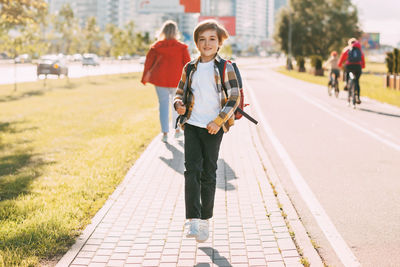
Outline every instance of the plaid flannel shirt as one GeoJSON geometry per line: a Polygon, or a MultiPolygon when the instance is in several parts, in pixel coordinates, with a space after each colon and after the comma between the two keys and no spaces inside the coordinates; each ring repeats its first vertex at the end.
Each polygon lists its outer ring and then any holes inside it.
{"type": "MultiPolygon", "coordinates": [[[[240,93],[236,76],[233,66],[227,61],[224,77],[224,84],[227,92],[227,96],[222,86],[218,68],[216,64],[221,61],[220,55],[216,55],[214,59],[214,76],[218,92],[219,92],[220,104],[221,109],[219,114],[213,121],[219,126],[223,128],[224,132],[227,132],[234,123],[234,112],[239,104],[240,100],[240,93]]],[[[188,63],[187,63],[183,70],[180,82],[179,82],[174,100],[174,106],[177,101],[183,101],[187,110],[180,121],[179,124],[182,129],[190,117],[194,106],[194,96],[191,87],[192,79],[193,75],[197,69],[198,62],[200,61],[200,57],[188,63]],[[189,77],[186,76],[186,70],[189,63],[194,65],[189,77]],[[187,90],[187,97],[186,102],[184,98],[187,90]]]]}

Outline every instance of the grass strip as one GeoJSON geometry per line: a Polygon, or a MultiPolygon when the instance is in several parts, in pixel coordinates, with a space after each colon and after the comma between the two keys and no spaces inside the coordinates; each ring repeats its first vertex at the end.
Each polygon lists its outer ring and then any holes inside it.
{"type": "Polygon", "coordinates": [[[129,169],[159,131],[157,98],[153,86],[143,86],[139,81],[139,74],[123,74],[91,77],[67,80],[48,80],[45,89],[43,81],[19,84],[15,93],[12,85],[0,85],[0,266],[39,266],[48,261],[53,262],[69,249],[76,238],[122,180],[129,169]]]}
{"type": "MultiPolygon", "coordinates": [[[[383,87],[383,76],[379,76],[371,74],[363,74],[360,79],[361,95],[373,99],[386,103],[400,107],[400,90],[395,90],[383,87]]],[[[285,67],[281,67],[276,70],[285,75],[308,82],[321,85],[327,86],[328,80],[328,76],[316,76],[312,74],[304,72],[292,71],[288,71],[285,67]]],[[[343,83],[341,79],[339,82],[340,88],[342,91],[344,86],[344,81],[343,83]]],[[[328,71],[324,73],[327,75],[328,71]]]]}

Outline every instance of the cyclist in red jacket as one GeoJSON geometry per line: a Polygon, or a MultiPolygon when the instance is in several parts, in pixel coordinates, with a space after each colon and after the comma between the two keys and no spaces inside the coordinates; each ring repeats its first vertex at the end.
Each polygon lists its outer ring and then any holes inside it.
{"type": "Polygon", "coordinates": [[[355,79],[355,88],[357,99],[356,98],[357,104],[361,104],[360,95],[360,90],[359,79],[362,73],[362,68],[365,68],[365,62],[364,55],[362,51],[360,43],[355,38],[351,38],[348,42],[349,45],[344,49],[339,60],[338,66],[341,67],[343,66],[343,63],[345,63],[346,78],[346,82],[348,81],[350,72],[354,73],[355,79]]]}

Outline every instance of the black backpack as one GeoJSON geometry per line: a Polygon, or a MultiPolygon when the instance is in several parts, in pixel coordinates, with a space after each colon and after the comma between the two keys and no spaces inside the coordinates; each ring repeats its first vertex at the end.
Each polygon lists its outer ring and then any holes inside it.
{"type": "Polygon", "coordinates": [[[348,62],[353,63],[358,63],[362,61],[362,56],[361,51],[360,49],[356,47],[352,47],[348,52],[348,62]]]}
{"type": "MultiPolygon", "coordinates": [[[[225,92],[226,96],[227,94],[227,90],[223,82],[224,80],[224,75],[226,67],[227,62],[231,63],[233,67],[238,81],[238,85],[240,92],[240,102],[238,106],[234,112],[235,120],[236,120],[240,119],[243,115],[245,117],[255,124],[258,124],[258,121],[253,118],[243,110],[245,106],[249,105],[248,104],[244,104],[244,100],[243,85],[241,75],[237,66],[236,63],[222,59],[221,59],[218,65],[217,66],[219,71],[221,82],[222,87],[225,92]]],[[[188,78],[192,70],[193,70],[194,66],[193,64],[189,64],[187,67],[186,72],[186,77],[188,78]]],[[[184,97],[184,103],[187,98],[187,94],[184,97]]]]}

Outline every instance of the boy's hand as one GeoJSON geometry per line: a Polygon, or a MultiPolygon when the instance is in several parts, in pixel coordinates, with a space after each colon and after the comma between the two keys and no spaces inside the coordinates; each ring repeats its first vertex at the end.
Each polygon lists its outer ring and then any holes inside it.
{"type": "Polygon", "coordinates": [[[220,131],[220,126],[218,126],[215,122],[211,121],[213,122],[210,122],[207,126],[208,133],[213,135],[218,133],[219,129],[220,131]]]}
{"type": "Polygon", "coordinates": [[[184,115],[186,111],[186,108],[182,101],[179,101],[175,103],[177,113],[180,115],[184,115]]]}

